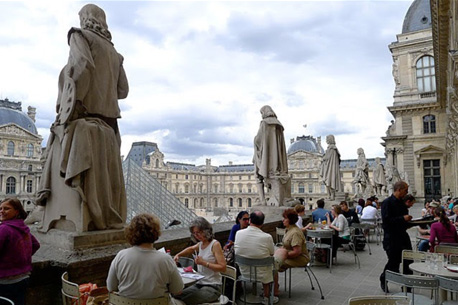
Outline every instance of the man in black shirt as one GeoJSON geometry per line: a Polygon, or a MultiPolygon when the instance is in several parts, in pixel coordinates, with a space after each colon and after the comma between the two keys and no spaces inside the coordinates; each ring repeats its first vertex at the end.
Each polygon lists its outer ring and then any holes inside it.
{"type": "MultiPolygon", "coordinates": [[[[399,266],[402,260],[402,250],[412,250],[410,238],[406,230],[412,226],[409,222],[412,218],[412,216],[408,214],[408,208],[402,199],[405,197],[408,192],[408,185],[403,181],[398,181],[393,188],[393,194],[383,201],[381,210],[384,233],[383,247],[386,252],[388,259],[388,261],[380,277],[381,287],[383,291],[388,290],[385,286],[385,271],[388,270],[399,273],[399,266]]],[[[412,273],[408,267],[408,264],[404,264],[404,273],[412,273]]]]}
{"type": "Polygon", "coordinates": [[[342,214],[347,218],[348,224],[350,227],[352,223],[360,223],[359,218],[357,214],[354,209],[349,209],[348,205],[346,201],[341,201],[340,204],[342,210],[342,214]]]}

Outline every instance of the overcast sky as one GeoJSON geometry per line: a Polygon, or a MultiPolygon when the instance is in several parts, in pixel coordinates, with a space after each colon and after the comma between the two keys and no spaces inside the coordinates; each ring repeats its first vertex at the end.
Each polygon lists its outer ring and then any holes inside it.
{"type": "MultiPolygon", "coordinates": [[[[392,117],[386,107],[393,104],[394,82],[392,76],[392,58],[388,46],[401,31],[404,17],[412,1],[366,1],[237,1],[187,1],[183,2],[161,1],[94,1],[105,11],[115,47],[125,57],[124,66],[129,80],[130,90],[128,98],[120,101],[122,118],[119,122],[123,142],[122,154],[127,155],[133,141],[156,142],[168,161],[204,164],[206,158],[211,158],[214,165],[223,165],[231,161],[235,163],[252,163],[253,143],[261,118],[259,111],[263,105],[270,105],[284,126],[287,149],[291,138],[303,135],[321,136],[324,148],[326,135],[334,134],[343,159],[356,159],[358,147],[364,148],[367,158],[383,157],[383,148],[380,144],[392,117]]],[[[30,104],[37,108],[37,125],[45,146],[55,114],[58,75],[68,58],[67,32],[72,27],[79,27],[78,11],[87,2],[79,1],[0,1],[0,71],[0,98],[22,102],[24,112],[30,104]]]]}

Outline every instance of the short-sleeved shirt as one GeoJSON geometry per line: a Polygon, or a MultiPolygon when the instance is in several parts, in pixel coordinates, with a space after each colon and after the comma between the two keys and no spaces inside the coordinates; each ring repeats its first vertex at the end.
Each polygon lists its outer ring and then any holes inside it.
{"type": "Polygon", "coordinates": [[[289,251],[290,251],[296,246],[300,246],[302,251],[301,255],[295,258],[289,258],[284,261],[283,265],[288,267],[288,266],[292,267],[305,266],[309,261],[309,256],[308,251],[306,247],[306,242],[305,237],[302,231],[295,225],[291,225],[287,230],[282,242],[283,242],[283,247],[289,251]]]}

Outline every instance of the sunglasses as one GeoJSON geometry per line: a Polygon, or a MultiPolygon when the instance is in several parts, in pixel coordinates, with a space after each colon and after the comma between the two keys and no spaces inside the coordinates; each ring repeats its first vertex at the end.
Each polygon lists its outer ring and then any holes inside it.
{"type": "Polygon", "coordinates": [[[249,218],[242,218],[243,221],[249,221],[249,218]]]}

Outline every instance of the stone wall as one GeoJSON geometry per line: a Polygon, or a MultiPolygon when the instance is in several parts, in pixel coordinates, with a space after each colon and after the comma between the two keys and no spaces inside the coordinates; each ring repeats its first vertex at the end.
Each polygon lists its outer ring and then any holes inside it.
{"type": "MultiPolygon", "coordinates": [[[[69,274],[69,279],[73,282],[80,284],[90,282],[101,286],[105,286],[109,267],[113,258],[120,249],[129,247],[128,243],[121,245],[109,246],[71,252],[57,248],[50,248],[43,244],[42,247],[33,258],[33,270],[27,297],[27,304],[42,305],[57,304],[62,304],[61,289],[61,276],[66,270],[69,274]]],[[[191,244],[190,237],[190,233],[188,229],[166,230],[155,244],[156,249],[164,247],[171,250],[172,256],[191,244]]],[[[215,238],[223,244],[227,241],[233,223],[221,223],[214,225],[215,238]]],[[[265,223],[262,230],[272,235],[275,242],[275,228],[281,224],[281,215],[266,216],[265,223]]]]}

